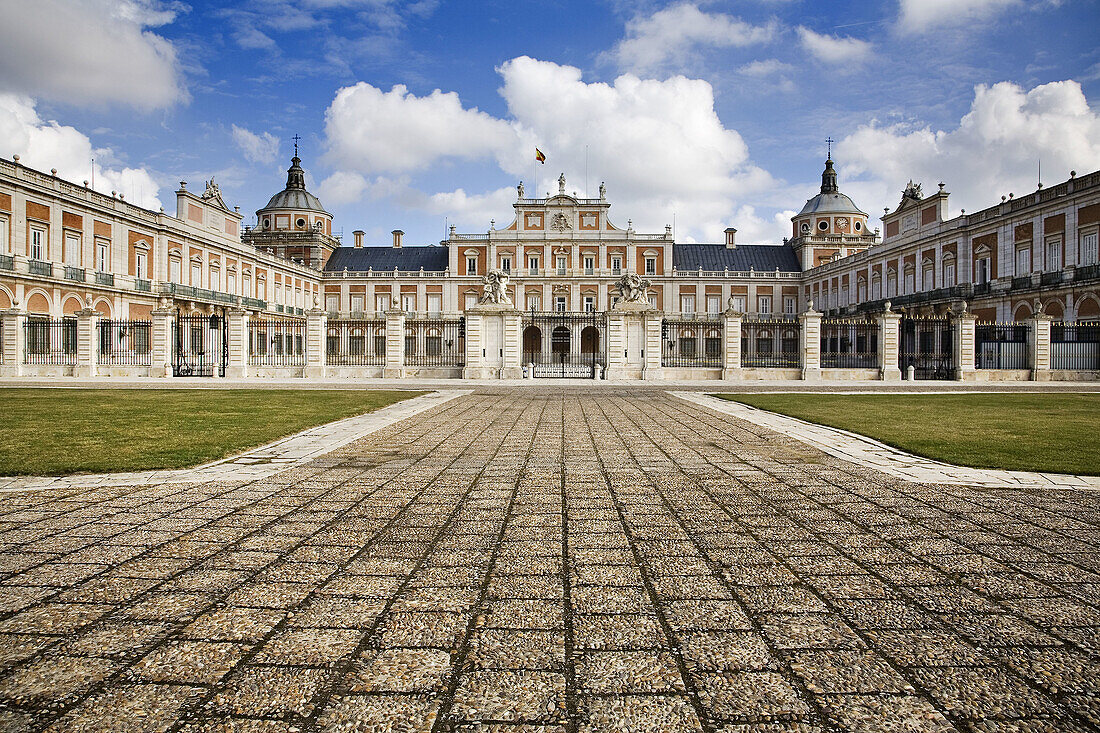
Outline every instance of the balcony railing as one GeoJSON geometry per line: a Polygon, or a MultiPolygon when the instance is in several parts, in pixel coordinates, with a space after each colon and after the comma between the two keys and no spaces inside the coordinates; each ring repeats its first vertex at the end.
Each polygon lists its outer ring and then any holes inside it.
{"type": "Polygon", "coordinates": [[[9,270],[14,270],[14,257],[10,255],[0,255],[0,269],[9,270]]]}
{"type": "Polygon", "coordinates": [[[85,269],[66,265],[64,268],[64,275],[65,279],[80,282],[86,282],[86,274],[85,269]]]}
{"type": "Polygon", "coordinates": [[[135,278],[134,285],[135,290],[145,292],[151,292],[151,282],[148,280],[139,278],[135,278]]]}
{"type": "Polygon", "coordinates": [[[1041,285],[1046,286],[1050,286],[1057,285],[1063,282],[1064,278],[1062,270],[1050,272],[1045,272],[1041,274],[1040,281],[1041,285]]]}
{"type": "Polygon", "coordinates": [[[104,286],[113,287],[115,283],[114,275],[110,273],[100,272],[95,272],[95,283],[104,286]]]}
{"type": "Polygon", "coordinates": [[[29,274],[49,277],[53,277],[53,267],[51,263],[38,260],[29,260],[27,264],[29,274]]]}

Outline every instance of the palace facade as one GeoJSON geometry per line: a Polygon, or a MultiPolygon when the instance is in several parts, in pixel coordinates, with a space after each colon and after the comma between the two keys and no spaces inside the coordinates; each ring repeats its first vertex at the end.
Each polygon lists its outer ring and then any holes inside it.
{"type": "MultiPolygon", "coordinates": [[[[898,371],[885,348],[891,337],[867,325],[886,312],[931,322],[966,314],[980,325],[1000,325],[1025,356],[1011,359],[1014,371],[1035,372],[1037,317],[1055,322],[1055,342],[1070,328],[1075,342],[1087,342],[1100,315],[1100,171],[950,218],[945,186],[927,196],[912,182],[878,227],[840,188],[832,159],[826,161],[820,191],[793,217],[791,236],[774,245],[740,244],[732,226],[721,243],[676,243],[672,231],[642,232],[612,216],[604,185],[596,198],[579,198],[560,176],[557,195],[529,199],[520,184],[509,223],[478,233],[451,232],[437,245],[407,246],[399,229],[387,246],[367,246],[359,229],[349,244],[333,233],[333,217],[307,189],[301,161],[295,154],[285,185],[247,226],[238,208],[227,205],[213,180],[197,193],[181,181],[173,214],[148,210],[9,160],[0,160],[0,308],[4,313],[0,369],[5,373],[78,373],[82,342],[93,372],[204,374],[259,374],[265,365],[303,376],[311,365],[349,376],[378,372],[477,376],[525,366],[536,377],[556,362],[562,375],[596,374],[730,377],[735,369],[781,369],[816,376],[815,358],[838,351],[865,357],[837,360],[837,376],[883,376],[898,371]],[[492,270],[505,275],[504,303],[513,313],[515,335],[504,329],[496,356],[485,344],[472,351],[468,316],[483,317],[486,275],[492,270]],[[621,349],[628,332],[613,333],[624,306],[619,281],[626,273],[648,280],[647,302],[628,304],[660,325],[634,334],[641,349],[621,349]],[[820,340],[804,327],[807,312],[820,320],[820,340]],[[739,322],[735,339],[726,323],[734,314],[739,322]]],[[[954,353],[967,338],[957,325],[937,326],[932,342],[901,324],[896,355],[903,372],[906,352],[954,353]]],[[[1079,372],[1098,368],[1089,348],[1074,346],[1079,372]]],[[[955,356],[950,374],[969,373],[972,356],[955,356]]]]}

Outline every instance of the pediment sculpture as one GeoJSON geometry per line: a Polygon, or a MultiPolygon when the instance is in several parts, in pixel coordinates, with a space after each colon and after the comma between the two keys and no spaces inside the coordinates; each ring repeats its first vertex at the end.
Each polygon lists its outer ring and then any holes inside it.
{"type": "Polygon", "coordinates": [[[558,212],[552,217],[550,226],[552,230],[561,231],[568,230],[572,228],[568,218],[564,213],[558,212]]]}

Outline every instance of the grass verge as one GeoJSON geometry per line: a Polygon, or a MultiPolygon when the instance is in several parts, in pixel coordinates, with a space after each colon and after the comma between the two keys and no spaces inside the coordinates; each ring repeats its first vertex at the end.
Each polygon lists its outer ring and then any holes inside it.
{"type": "Polygon", "coordinates": [[[308,390],[217,390],[51,389],[15,388],[0,390],[3,419],[0,429],[0,475],[48,475],[93,472],[112,472],[185,467],[220,459],[320,424],[368,412],[420,394],[412,391],[308,390]]]}
{"type": "Polygon", "coordinates": [[[977,467],[1095,475],[1100,474],[1100,394],[1003,393],[894,395],[890,394],[842,395],[801,393],[797,394],[722,394],[716,396],[812,422],[852,431],[915,454],[953,464],[977,467]]]}

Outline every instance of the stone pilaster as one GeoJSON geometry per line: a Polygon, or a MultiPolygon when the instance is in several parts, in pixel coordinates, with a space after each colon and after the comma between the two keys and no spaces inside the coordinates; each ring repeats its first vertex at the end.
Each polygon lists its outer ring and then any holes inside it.
{"type": "Polygon", "coordinates": [[[953,341],[954,378],[960,381],[971,381],[975,379],[976,373],[975,359],[976,341],[976,316],[968,312],[963,312],[954,319],[953,327],[954,333],[953,341]]]}
{"type": "Polygon", "coordinates": [[[728,309],[723,315],[724,332],[722,380],[740,379],[742,375],[741,368],[741,330],[743,314],[732,309],[728,309]]]}
{"type": "Polygon", "coordinates": [[[500,378],[509,379],[521,379],[523,374],[522,355],[522,316],[517,310],[502,312],[503,326],[503,365],[500,378]]]}
{"type": "Polygon", "coordinates": [[[175,347],[174,340],[174,319],[176,315],[176,311],[168,307],[167,301],[162,301],[159,307],[151,312],[152,325],[151,330],[151,361],[150,376],[159,377],[172,377],[172,360],[175,347]]]}
{"type": "Polygon", "coordinates": [[[320,308],[315,307],[307,312],[306,323],[306,360],[305,377],[311,379],[322,379],[326,377],[327,352],[327,312],[320,308]]]}
{"type": "Polygon", "coordinates": [[[608,314],[607,355],[607,364],[606,375],[608,379],[621,378],[627,358],[628,336],[626,329],[626,319],[623,313],[617,310],[611,310],[608,314]]]}
{"type": "Polygon", "coordinates": [[[76,313],[77,327],[76,361],[74,369],[74,376],[82,378],[96,377],[98,364],[98,334],[99,314],[90,308],[86,308],[76,313]]]}
{"type": "Polygon", "coordinates": [[[802,360],[802,380],[816,380],[821,378],[820,355],[821,313],[813,310],[811,302],[809,309],[798,317],[801,321],[800,336],[800,348],[802,360]]]}
{"type": "Polygon", "coordinates": [[[404,376],[405,313],[401,310],[399,302],[395,301],[390,310],[386,311],[386,348],[383,377],[388,378],[400,378],[404,376]]]}
{"type": "Polygon", "coordinates": [[[1028,344],[1029,354],[1030,377],[1032,381],[1050,381],[1052,376],[1051,371],[1051,329],[1052,317],[1045,314],[1035,314],[1029,322],[1028,344]]]}
{"type": "Polygon", "coordinates": [[[467,309],[465,314],[466,332],[465,338],[466,356],[466,361],[463,371],[463,379],[469,379],[482,378],[487,354],[484,339],[484,319],[482,314],[475,309],[467,309]]]}
{"type": "Polygon", "coordinates": [[[884,381],[901,381],[901,371],[899,366],[900,328],[901,315],[890,310],[890,303],[887,302],[885,311],[878,316],[879,334],[879,359],[880,379],[884,381]]]}
{"type": "Polygon", "coordinates": [[[663,370],[661,365],[662,347],[662,314],[652,310],[645,313],[644,318],[644,354],[642,378],[646,380],[659,380],[663,378],[663,370]]]}
{"type": "Polygon", "coordinates": [[[242,309],[235,308],[227,311],[228,351],[228,362],[226,372],[227,378],[243,378],[248,376],[249,348],[249,332],[250,316],[249,312],[242,309]]]}
{"type": "Polygon", "coordinates": [[[25,347],[25,329],[26,313],[16,308],[0,311],[0,324],[2,344],[2,361],[0,361],[0,374],[7,376],[20,376],[23,372],[23,362],[25,347]]]}

